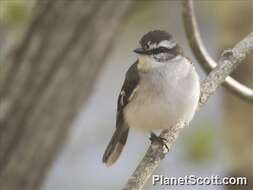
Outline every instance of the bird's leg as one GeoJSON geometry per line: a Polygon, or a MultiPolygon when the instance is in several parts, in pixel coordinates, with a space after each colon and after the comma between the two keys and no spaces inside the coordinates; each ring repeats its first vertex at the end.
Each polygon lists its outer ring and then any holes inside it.
{"type": "Polygon", "coordinates": [[[157,142],[161,144],[161,145],[166,147],[167,151],[169,151],[169,148],[166,143],[167,143],[167,140],[166,139],[156,135],[155,133],[151,132],[149,139],[150,139],[151,143],[157,142]]]}

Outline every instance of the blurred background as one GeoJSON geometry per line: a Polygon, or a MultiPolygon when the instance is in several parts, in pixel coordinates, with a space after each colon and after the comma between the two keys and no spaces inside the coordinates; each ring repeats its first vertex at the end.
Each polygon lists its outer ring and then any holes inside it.
{"type": "MultiPolygon", "coordinates": [[[[76,0],[72,1],[56,0],[52,1],[18,0],[0,0],[0,97],[0,189],[7,190],[23,189],[64,190],[116,190],[123,186],[143,156],[149,145],[148,134],[142,134],[134,130],[130,132],[127,144],[120,158],[116,164],[108,169],[101,161],[102,155],[115,127],[116,107],[117,97],[123,81],[126,70],[137,59],[132,50],[138,46],[139,39],[147,32],[154,29],[161,29],[170,32],[184,49],[184,54],[193,60],[202,81],[206,75],[192,54],[187,41],[182,21],[180,1],[159,0],[155,1],[118,1],[114,0],[104,1],[76,0]]],[[[196,115],[189,128],[185,129],[154,174],[159,174],[171,177],[190,175],[205,176],[217,175],[222,176],[246,176],[250,184],[244,187],[236,186],[152,186],[150,179],[144,189],[207,189],[211,190],[234,189],[252,189],[253,172],[253,107],[221,87],[216,92],[196,115]]],[[[228,0],[206,0],[204,1],[195,1],[195,8],[202,38],[210,54],[216,61],[224,49],[231,47],[253,30],[253,1],[249,0],[238,1],[228,0]]],[[[253,57],[251,54],[232,75],[239,81],[253,88],[253,57]]]]}

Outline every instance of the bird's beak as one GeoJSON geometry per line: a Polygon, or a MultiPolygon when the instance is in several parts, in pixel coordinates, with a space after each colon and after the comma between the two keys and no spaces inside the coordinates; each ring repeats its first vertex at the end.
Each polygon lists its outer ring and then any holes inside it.
{"type": "Polygon", "coordinates": [[[135,51],[134,52],[138,54],[147,54],[147,51],[142,48],[137,48],[133,50],[135,51]]]}

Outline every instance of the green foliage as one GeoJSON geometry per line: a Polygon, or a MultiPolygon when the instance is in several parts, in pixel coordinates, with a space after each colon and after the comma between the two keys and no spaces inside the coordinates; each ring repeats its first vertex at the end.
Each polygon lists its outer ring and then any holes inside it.
{"type": "Polygon", "coordinates": [[[206,161],[212,158],[213,156],[213,148],[215,137],[214,129],[210,126],[207,123],[192,131],[191,132],[189,135],[188,133],[184,139],[184,144],[186,157],[190,160],[196,162],[201,162],[206,161]]]}
{"type": "Polygon", "coordinates": [[[156,22],[157,21],[157,14],[159,14],[160,13],[156,11],[159,7],[159,4],[155,1],[136,1],[136,3],[133,12],[129,18],[128,20],[130,21],[134,21],[134,23],[138,23],[138,25],[140,24],[145,25],[156,22]],[[156,15],[156,16],[154,16],[154,12],[157,12],[156,15]]]}
{"type": "Polygon", "coordinates": [[[19,26],[19,25],[24,23],[28,17],[29,11],[32,1],[29,1],[29,3],[25,3],[25,1],[21,0],[0,0],[0,13],[1,11],[0,18],[0,23],[3,23],[7,25],[8,26],[19,26]]]}

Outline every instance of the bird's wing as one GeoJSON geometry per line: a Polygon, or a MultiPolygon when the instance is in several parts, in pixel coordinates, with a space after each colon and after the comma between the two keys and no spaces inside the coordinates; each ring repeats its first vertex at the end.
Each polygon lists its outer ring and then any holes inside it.
{"type": "Polygon", "coordinates": [[[140,80],[137,68],[137,60],[128,70],[126,74],[125,80],[121,90],[118,98],[117,109],[117,115],[116,124],[117,128],[122,126],[124,120],[123,111],[126,105],[129,103],[136,92],[139,81],[140,80]]]}
{"type": "Polygon", "coordinates": [[[123,111],[125,107],[129,102],[134,95],[135,92],[138,85],[139,80],[139,76],[137,70],[137,62],[135,62],[128,70],[126,74],[126,77],[123,85],[118,98],[117,113],[116,125],[116,129],[107,147],[103,156],[103,162],[107,164],[109,166],[116,162],[120,155],[126,142],[128,136],[129,128],[127,124],[128,123],[124,121],[124,118],[123,111]]]}

